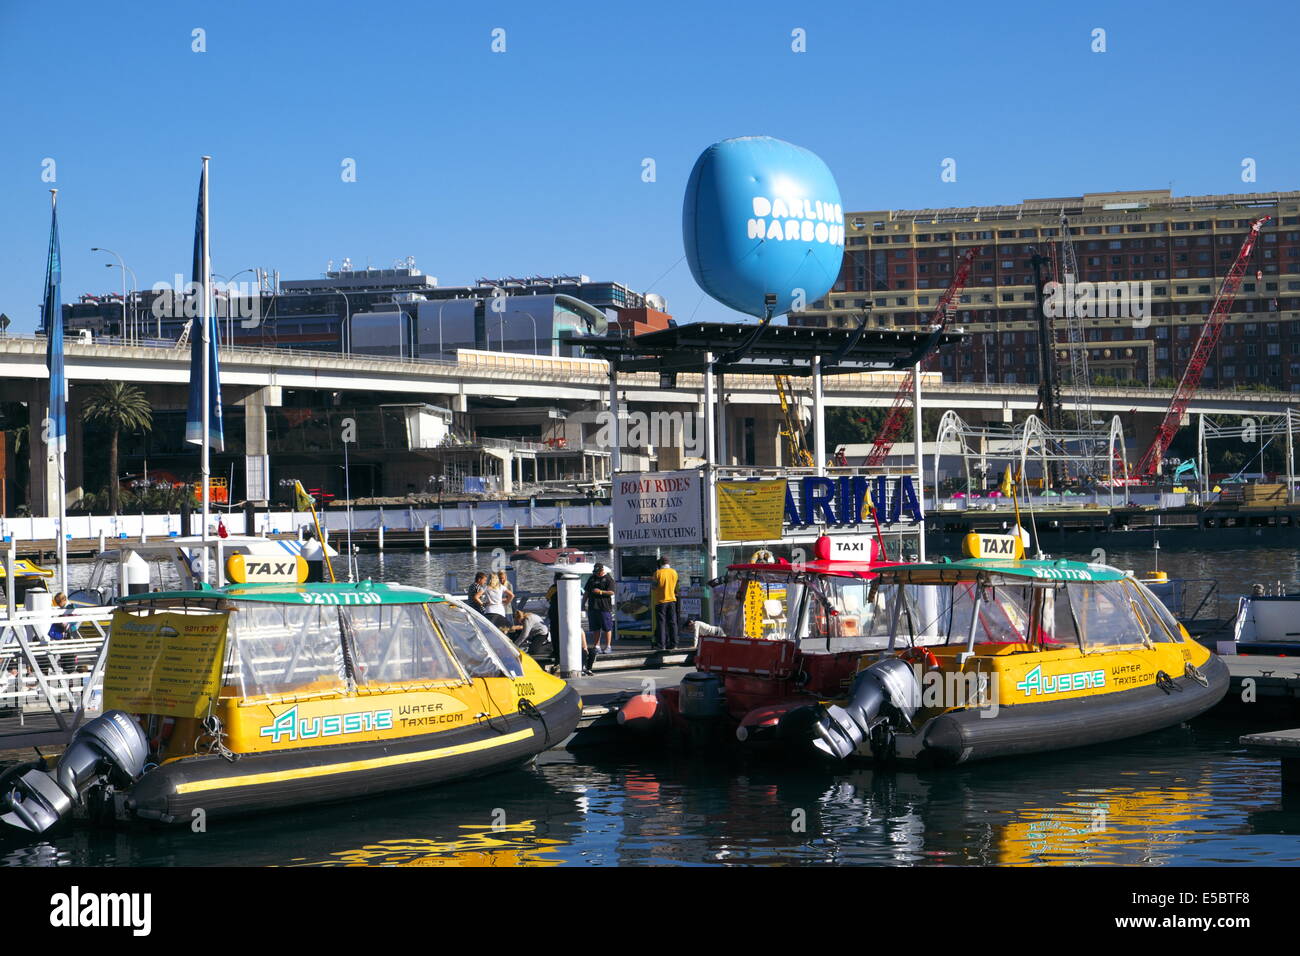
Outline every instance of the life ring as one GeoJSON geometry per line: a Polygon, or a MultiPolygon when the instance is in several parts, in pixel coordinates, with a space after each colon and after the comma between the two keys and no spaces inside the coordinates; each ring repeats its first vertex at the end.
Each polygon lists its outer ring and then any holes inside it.
{"type": "Polygon", "coordinates": [[[900,655],[900,659],[911,662],[917,662],[924,661],[927,667],[931,669],[939,669],[939,664],[936,656],[928,647],[922,646],[914,646],[904,650],[900,655]]]}
{"type": "Polygon", "coordinates": [[[752,554],[750,563],[755,564],[773,564],[777,562],[775,556],[769,549],[759,549],[752,554]]]}

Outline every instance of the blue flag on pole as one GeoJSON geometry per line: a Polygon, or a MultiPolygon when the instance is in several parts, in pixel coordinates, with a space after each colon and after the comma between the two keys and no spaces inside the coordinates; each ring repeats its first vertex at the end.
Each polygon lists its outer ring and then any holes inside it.
{"type": "MultiPolygon", "coordinates": [[[[202,376],[206,373],[209,378],[209,437],[211,450],[220,451],[224,449],[224,436],[218,362],[218,324],[209,311],[209,342],[205,361],[201,312],[194,317],[190,335],[191,353],[191,369],[188,408],[186,424],[186,441],[197,444],[203,443],[202,376]]],[[[203,298],[199,302],[200,306],[211,303],[210,292],[204,284],[208,250],[204,247],[206,192],[206,167],[201,177],[195,231],[191,284],[203,298]]]]}
{"type": "Polygon", "coordinates": [[[67,385],[64,363],[64,343],[60,288],[61,284],[61,258],[57,219],[57,208],[52,202],[52,218],[43,306],[42,323],[47,339],[47,366],[50,382],[48,421],[48,434],[49,450],[61,455],[66,450],[66,419],[67,385]]]}

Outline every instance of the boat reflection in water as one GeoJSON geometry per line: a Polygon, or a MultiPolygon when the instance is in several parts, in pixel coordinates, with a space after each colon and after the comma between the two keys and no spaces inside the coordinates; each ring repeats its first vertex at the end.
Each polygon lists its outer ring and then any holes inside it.
{"type": "Polygon", "coordinates": [[[559,848],[565,845],[564,841],[539,835],[534,820],[514,824],[462,825],[464,834],[456,839],[442,841],[420,838],[386,840],[349,850],[334,852],[328,859],[306,864],[297,863],[292,865],[327,866],[391,866],[482,867],[559,866],[565,861],[558,856],[559,848]]]}
{"type": "Polygon", "coordinates": [[[997,760],[944,770],[850,767],[800,770],[766,762],[706,762],[664,758],[577,761],[572,754],[547,753],[532,769],[330,807],[305,808],[288,820],[283,814],[215,821],[204,835],[176,829],[128,832],[81,828],[0,853],[0,865],[334,865],[872,865],[877,866],[1286,864],[1300,862],[1300,812],[1280,800],[1277,762],[1249,755],[1236,743],[1245,725],[1200,721],[1127,741],[1023,759],[997,760]]]}

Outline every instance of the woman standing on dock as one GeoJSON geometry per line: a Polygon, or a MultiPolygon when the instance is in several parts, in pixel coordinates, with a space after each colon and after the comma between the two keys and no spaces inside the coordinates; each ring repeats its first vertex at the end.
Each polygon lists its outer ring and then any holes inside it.
{"type": "Polygon", "coordinates": [[[506,571],[503,569],[497,572],[496,577],[496,582],[502,593],[502,597],[503,615],[510,619],[512,615],[512,606],[515,595],[511,587],[509,579],[506,571]]]}
{"type": "Polygon", "coordinates": [[[505,597],[509,590],[508,585],[503,585],[495,574],[488,576],[486,586],[482,594],[482,598],[485,616],[500,629],[505,630],[509,625],[509,620],[506,614],[505,597]]]}

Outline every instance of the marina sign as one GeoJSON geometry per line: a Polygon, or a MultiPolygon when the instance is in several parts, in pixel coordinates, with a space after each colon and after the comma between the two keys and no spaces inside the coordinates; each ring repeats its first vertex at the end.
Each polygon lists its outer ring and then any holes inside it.
{"type": "Polygon", "coordinates": [[[919,523],[924,518],[912,476],[869,476],[861,475],[830,477],[811,475],[787,483],[785,506],[785,522],[792,527],[805,527],[813,525],[853,526],[878,522],[883,526],[894,524],[905,518],[909,523],[919,523]]]}

